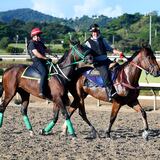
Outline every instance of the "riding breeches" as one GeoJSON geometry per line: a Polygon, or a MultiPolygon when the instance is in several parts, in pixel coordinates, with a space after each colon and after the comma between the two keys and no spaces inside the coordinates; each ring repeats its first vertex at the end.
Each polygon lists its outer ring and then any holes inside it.
{"type": "Polygon", "coordinates": [[[112,85],[110,72],[108,66],[109,65],[104,64],[106,65],[99,65],[95,66],[98,71],[99,71],[100,75],[102,78],[105,88],[111,86],[112,85]]]}
{"type": "Polygon", "coordinates": [[[41,76],[40,83],[40,93],[44,93],[45,91],[46,86],[47,84],[47,80],[48,72],[45,62],[39,61],[34,61],[33,65],[39,72],[41,76]]]}

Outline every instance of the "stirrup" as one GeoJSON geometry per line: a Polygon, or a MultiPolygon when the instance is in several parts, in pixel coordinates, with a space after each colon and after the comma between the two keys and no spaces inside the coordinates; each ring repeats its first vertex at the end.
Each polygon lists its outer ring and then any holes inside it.
{"type": "Polygon", "coordinates": [[[39,94],[40,97],[45,98],[45,96],[41,91],[39,94]]]}

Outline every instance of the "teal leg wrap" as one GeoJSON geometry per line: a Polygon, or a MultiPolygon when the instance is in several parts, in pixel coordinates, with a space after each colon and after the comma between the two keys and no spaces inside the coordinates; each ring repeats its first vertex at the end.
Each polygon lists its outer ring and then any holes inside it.
{"type": "Polygon", "coordinates": [[[55,124],[53,120],[45,127],[45,130],[44,128],[45,133],[49,133],[51,131],[55,124]]]}
{"type": "Polygon", "coordinates": [[[0,127],[2,127],[3,121],[3,113],[0,113],[0,127]]]}
{"type": "Polygon", "coordinates": [[[28,116],[23,116],[23,119],[27,129],[30,130],[32,130],[32,127],[30,122],[28,116]]]}
{"type": "Polygon", "coordinates": [[[68,120],[67,118],[66,123],[68,128],[68,132],[72,135],[73,134],[75,134],[73,126],[69,118],[68,120]]]}

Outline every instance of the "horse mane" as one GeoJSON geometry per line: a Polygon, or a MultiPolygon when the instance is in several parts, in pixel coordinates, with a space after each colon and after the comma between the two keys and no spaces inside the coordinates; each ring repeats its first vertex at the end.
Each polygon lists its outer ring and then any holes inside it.
{"type": "Polygon", "coordinates": [[[63,62],[66,58],[68,55],[69,51],[67,52],[65,52],[62,57],[58,60],[57,64],[59,64],[63,62]]]}
{"type": "Polygon", "coordinates": [[[137,55],[141,49],[139,50],[134,52],[130,58],[127,58],[127,61],[121,65],[120,66],[121,69],[128,65],[137,55]]]}
{"type": "MultiPolygon", "coordinates": [[[[64,53],[62,57],[58,60],[57,64],[59,64],[63,62],[66,58],[70,52],[71,51],[71,47],[69,50],[64,53]]],[[[71,45],[76,46],[74,45],[79,45],[81,43],[76,39],[71,39],[70,42],[71,45]]]]}
{"type": "Polygon", "coordinates": [[[151,47],[148,45],[141,45],[143,46],[138,49],[140,50],[135,51],[130,58],[128,58],[126,62],[121,65],[121,68],[123,68],[129,64],[137,55],[140,51],[144,49],[148,49],[148,50],[152,51],[151,47]]]}

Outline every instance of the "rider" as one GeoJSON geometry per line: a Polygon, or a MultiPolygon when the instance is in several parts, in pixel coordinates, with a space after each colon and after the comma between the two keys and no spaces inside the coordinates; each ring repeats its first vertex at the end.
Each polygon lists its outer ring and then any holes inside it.
{"type": "Polygon", "coordinates": [[[32,28],[31,34],[31,38],[32,38],[29,42],[27,47],[29,55],[30,55],[33,62],[33,66],[38,70],[41,76],[40,83],[39,96],[41,97],[45,97],[45,89],[47,82],[47,78],[48,70],[46,64],[47,60],[51,61],[51,59],[48,59],[45,54],[45,53],[49,53],[49,49],[47,49],[47,48],[41,40],[40,36],[42,33],[42,31],[38,28],[34,28],[33,30],[32,28]]]}
{"type": "Polygon", "coordinates": [[[99,71],[102,78],[105,86],[106,92],[109,98],[109,102],[110,101],[117,96],[117,93],[113,86],[111,79],[111,76],[109,70],[109,65],[111,61],[107,56],[106,51],[109,51],[115,54],[121,54],[121,52],[117,50],[112,48],[101,35],[99,26],[96,24],[92,24],[90,27],[89,31],[91,32],[91,37],[86,40],[85,44],[94,51],[94,56],[93,54],[94,60],[94,67],[99,71]]]}

